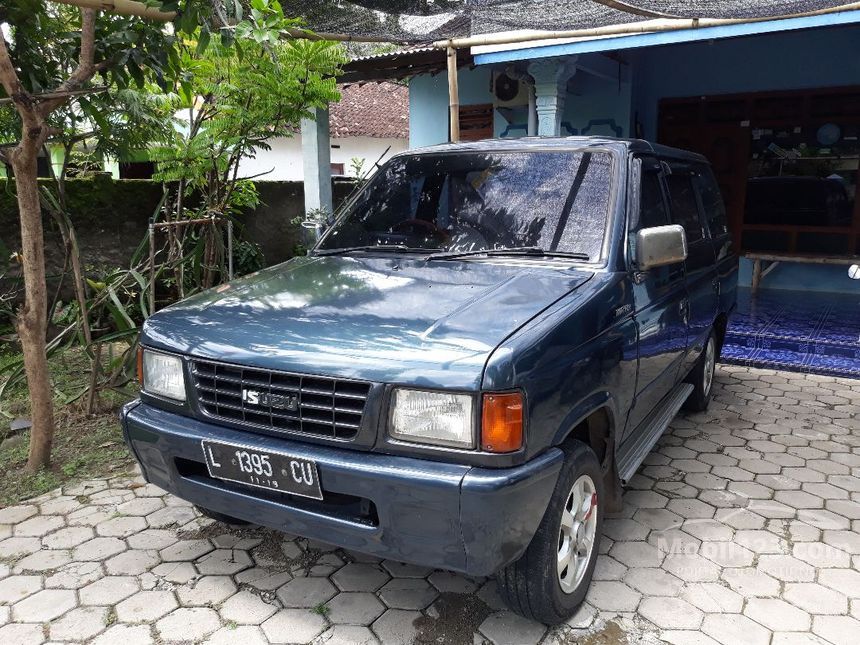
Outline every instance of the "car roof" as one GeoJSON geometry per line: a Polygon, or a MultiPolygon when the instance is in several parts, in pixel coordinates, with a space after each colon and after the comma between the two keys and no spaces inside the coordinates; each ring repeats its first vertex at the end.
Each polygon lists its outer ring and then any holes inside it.
{"type": "Polygon", "coordinates": [[[396,156],[405,155],[466,152],[519,151],[549,151],[555,149],[602,147],[610,149],[621,149],[629,153],[651,153],[661,157],[704,163],[708,163],[705,157],[696,153],[649,142],[641,139],[588,136],[571,136],[569,137],[533,137],[488,139],[470,142],[448,143],[408,150],[396,156]]]}

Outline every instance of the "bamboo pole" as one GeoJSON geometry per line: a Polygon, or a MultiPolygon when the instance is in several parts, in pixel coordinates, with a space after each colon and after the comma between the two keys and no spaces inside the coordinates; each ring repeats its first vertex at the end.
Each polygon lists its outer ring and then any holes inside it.
{"type": "Polygon", "coordinates": [[[457,54],[456,48],[452,47],[447,47],[447,67],[448,75],[450,134],[450,141],[455,143],[460,141],[459,104],[458,77],[457,54]]]}
{"type": "Polygon", "coordinates": [[[644,21],[631,24],[612,25],[595,28],[558,31],[523,30],[515,32],[497,33],[435,41],[432,45],[439,49],[474,47],[479,46],[512,44],[533,41],[566,39],[573,38],[590,38],[673,31],[740,24],[782,20],[831,14],[860,9],[860,2],[853,2],[841,6],[800,13],[764,17],[723,19],[702,18],[684,19],[660,19],[644,21]]]}
{"type": "Polygon", "coordinates": [[[152,224],[153,229],[170,229],[179,228],[191,225],[196,225],[211,224],[215,219],[206,217],[208,218],[203,218],[183,220],[178,220],[155,223],[152,224]]]}
{"type": "Polygon", "coordinates": [[[135,0],[50,0],[54,2],[84,8],[94,9],[121,15],[126,15],[137,16],[148,19],[166,22],[173,20],[176,16],[176,12],[164,12],[147,6],[142,2],[135,0]]]}
{"type": "Polygon", "coordinates": [[[156,272],[155,268],[156,264],[155,259],[156,252],[155,245],[155,224],[151,221],[148,228],[149,238],[149,293],[150,297],[149,316],[156,312],[156,287],[155,282],[156,272]]]}

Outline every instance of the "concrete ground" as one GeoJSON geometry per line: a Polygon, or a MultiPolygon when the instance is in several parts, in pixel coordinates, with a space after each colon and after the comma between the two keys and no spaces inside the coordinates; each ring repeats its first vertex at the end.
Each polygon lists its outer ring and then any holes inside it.
{"type": "Polygon", "coordinates": [[[371,558],[259,528],[236,529],[199,518],[190,506],[133,476],[85,482],[0,511],[0,644],[78,641],[126,645],[175,642],[238,643],[514,643],[635,643],[792,645],[796,643],[857,644],[860,637],[860,381],[723,366],[717,373],[716,397],[708,413],[678,417],[626,491],[624,512],[607,520],[594,580],[586,603],[568,625],[550,630],[505,611],[492,580],[474,580],[445,572],[371,558]]]}

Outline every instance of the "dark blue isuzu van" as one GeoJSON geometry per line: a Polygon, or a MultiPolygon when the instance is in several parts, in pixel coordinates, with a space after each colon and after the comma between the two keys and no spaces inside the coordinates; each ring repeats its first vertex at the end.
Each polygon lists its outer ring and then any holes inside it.
{"type": "Polygon", "coordinates": [[[604,514],[620,505],[621,490],[680,408],[706,409],[729,314],[735,306],[737,270],[720,193],[708,163],[700,156],[635,140],[571,138],[481,142],[443,146],[400,154],[382,167],[307,255],[187,299],[147,319],[142,336],[142,392],[123,412],[124,434],[147,480],[191,502],[213,518],[264,525],[369,554],[482,576],[497,575],[501,592],[515,611],[550,624],[566,620],[584,598],[593,572],[604,514]]]}

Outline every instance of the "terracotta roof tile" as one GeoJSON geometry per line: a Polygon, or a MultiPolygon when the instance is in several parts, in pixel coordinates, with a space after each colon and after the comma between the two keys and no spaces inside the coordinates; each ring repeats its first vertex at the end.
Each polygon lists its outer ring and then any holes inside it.
{"type": "Polygon", "coordinates": [[[409,100],[407,87],[393,83],[367,83],[363,85],[353,84],[340,87],[342,96],[341,101],[330,106],[330,134],[332,138],[360,137],[389,138],[407,139],[409,131],[409,100]]]}

